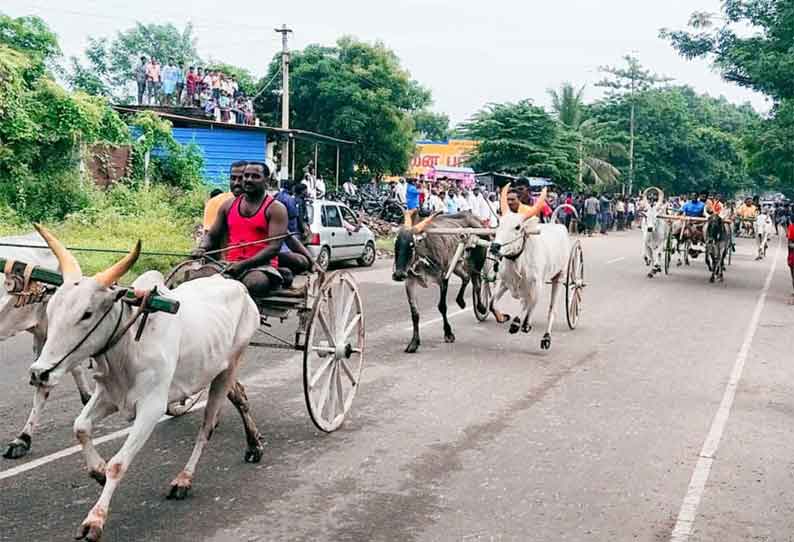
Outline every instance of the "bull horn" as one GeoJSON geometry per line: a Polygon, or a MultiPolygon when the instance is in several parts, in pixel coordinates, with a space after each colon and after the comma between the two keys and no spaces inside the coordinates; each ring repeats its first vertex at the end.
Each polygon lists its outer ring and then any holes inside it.
{"type": "Polygon", "coordinates": [[[422,233],[426,228],[438,215],[443,213],[440,211],[436,211],[428,217],[424,219],[413,227],[414,233],[422,233]]]}
{"type": "Polygon", "coordinates": [[[413,210],[405,210],[404,213],[404,225],[405,227],[410,229],[413,225],[413,216],[416,211],[416,209],[411,209],[413,210]]]}
{"type": "Polygon", "coordinates": [[[83,277],[79,264],[76,259],[71,253],[48,229],[43,226],[38,224],[34,224],[35,229],[44,239],[49,247],[56,257],[65,282],[77,282],[83,277]]]}
{"type": "Polygon", "coordinates": [[[532,217],[538,216],[541,212],[543,210],[547,195],[547,188],[544,187],[541,192],[540,196],[536,200],[534,204],[527,210],[521,212],[521,217],[525,220],[532,217]]]}
{"type": "Polygon", "coordinates": [[[510,211],[509,206],[507,202],[508,193],[510,189],[510,183],[504,185],[501,191],[500,200],[500,211],[502,216],[506,216],[510,211]]]}
{"type": "Polygon", "coordinates": [[[107,269],[95,275],[94,278],[98,283],[104,287],[109,287],[118,281],[135,263],[140,255],[141,247],[141,242],[139,239],[132,251],[127,255],[107,269]]]}

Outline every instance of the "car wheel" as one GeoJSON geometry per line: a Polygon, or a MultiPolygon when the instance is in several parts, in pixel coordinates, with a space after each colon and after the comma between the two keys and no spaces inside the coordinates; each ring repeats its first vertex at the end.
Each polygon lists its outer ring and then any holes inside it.
{"type": "Polygon", "coordinates": [[[316,259],[316,263],[323,271],[327,270],[330,264],[330,251],[328,247],[322,247],[320,252],[316,259]]]}
{"type": "Polygon", "coordinates": [[[358,266],[367,267],[372,266],[376,258],[375,246],[371,243],[367,243],[365,247],[364,252],[361,257],[357,260],[358,266]]]}

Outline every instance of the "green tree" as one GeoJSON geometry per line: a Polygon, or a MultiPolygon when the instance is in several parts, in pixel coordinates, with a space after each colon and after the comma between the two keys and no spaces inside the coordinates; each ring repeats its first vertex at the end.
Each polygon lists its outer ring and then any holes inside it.
{"type": "Polygon", "coordinates": [[[412,116],[416,133],[418,139],[440,141],[448,139],[450,135],[449,117],[445,114],[441,113],[437,113],[427,110],[421,110],[415,112],[412,116]]]}
{"type": "Polygon", "coordinates": [[[534,105],[529,99],[514,103],[488,104],[460,127],[466,137],[480,141],[477,150],[469,157],[468,164],[480,171],[496,171],[549,177],[562,186],[574,187],[577,177],[577,164],[576,135],[563,127],[542,108],[534,105]]]}
{"type": "Polygon", "coordinates": [[[635,152],[636,136],[635,132],[636,118],[636,108],[635,97],[638,92],[649,89],[658,84],[672,80],[666,77],[657,75],[642,67],[638,59],[631,55],[627,55],[622,58],[625,62],[625,67],[617,67],[603,66],[599,69],[607,76],[595,86],[607,88],[610,95],[627,94],[630,104],[628,121],[629,125],[629,163],[628,192],[632,193],[635,174],[635,152]]]}
{"type": "Polygon", "coordinates": [[[791,78],[791,68],[794,64],[794,3],[787,0],[723,0],[721,14],[702,12],[695,12],[689,20],[689,30],[676,30],[662,29],[659,35],[669,40],[674,48],[686,59],[706,58],[725,80],[764,94],[772,100],[773,108],[769,119],[752,123],[748,131],[742,135],[743,145],[747,151],[750,175],[758,188],[773,188],[794,195],[794,173],[791,166],[794,153],[789,142],[794,140],[794,85],[791,78]]]}
{"type": "Polygon", "coordinates": [[[662,29],[660,33],[661,37],[669,40],[674,48],[687,59],[704,58],[709,59],[725,80],[761,92],[777,101],[794,98],[794,85],[791,79],[791,67],[794,62],[794,3],[787,0],[722,0],[722,15],[696,11],[690,19],[691,31],[662,29]]]}
{"type": "Polygon", "coordinates": [[[0,44],[25,55],[25,65],[22,71],[23,76],[28,83],[44,75],[47,70],[61,54],[56,35],[49,29],[44,21],[38,17],[32,16],[13,18],[0,13],[0,44]]]}
{"type": "Polygon", "coordinates": [[[570,82],[564,82],[558,90],[550,89],[547,92],[552,101],[551,107],[557,118],[560,122],[570,129],[576,131],[584,119],[584,112],[585,108],[583,99],[585,86],[576,89],[570,82]]]}
{"type": "Polygon", "coordinates": [[[594,119],[587,119],[579,124],[576,131],[577,139],[578,171],[577,185],[581,188],[585,183],[602,187],[616,184],[621,174],[620,170],[609,161],[614,157],[624,157],[628,155],[624,145],[616,140],[612,132],[614,126],[610,123],[602,123],[594,119]]]}
{"type": "Polygon", "coordinates": [[[103,99],[66,91],[52,79],[44,67],[58,50],[53,34],[42,21],[23,18],[19,20],[2,19],[3,42],[0,46],[0,125],[0,203],[12,208],[22,217],[32,220],[59,218],[80,208],[88,197],[82,186],[78,167],[82,145],[102,141],[117,143],[129,140],[128,129],[103,99]]]}
{"type": "Polygon", "coordinates": [[[620,176],[620,170],[609,162],[610,156],[626,154],[625,147],[621,144],[610,139],[610,124],[598,122],[594,119],[586,119],[586,107],[584,103],[584,86],[577,89],[572,83],[564,82],[558,90],[549,89],[548,93],[552,101],[552,109],[558,121],[576,136],[577,161],[578,167],[577,186],[582,187],[585,183],[601,186],[615,184],[620,176]]]}
{"type": "MultiPolygon", "coordinates": [[[[615,142],[629,142],[629,130],[624,121],[633,105],[644,113],[636,121],[636,144],[635,153],[637,187],[656,185],[671,193],[678,193],[712,189],[730,194],[742,185],[747,175],[746,152],[742,137],[755,125],[749,118],[747,124],[737,125],[730,131],[722,128],[718,119],[702,114],[719,100],[697,94],[687,87],[675,88],[651,89],[636,93],[632,101],[628,95],[612,96],[593,105],[591,109],[592,118],[612,126],[605,134],[615,142]]],[[[731,106],[734,110],[733,117],[740,118],[744,111],[742,107],[731,106]]],[[[624,160],[615,156],[614,164],[621,168],[624,160]]]]}
{"type": "MultiPolygon", "coordinates": [[[[350,152],[360,175],[401,174],[406,170],[414,150],[413,114],[430,104],[430,92],[411,78],[394,53],[381,43],[369,44],[350,37],[343,37],[332,47],[313,45],[292,53],[290,63],[290,126],[324,133],[357,142],[350,152]]],[[[255,103],[258,116],[273,125],[280,125],[280,95],[267,90],[261,94],[255,103]]],[[[277,53],[270,65],[268,73],[260,83],[260,89],[280,72],[281,55],[277,53]]],[[[298,145],[297,163],[304,164],[313,156],[313,146],[298,145]]],[[[335,149],[326,148],[319,164],[334,164],[335,149]]]]}

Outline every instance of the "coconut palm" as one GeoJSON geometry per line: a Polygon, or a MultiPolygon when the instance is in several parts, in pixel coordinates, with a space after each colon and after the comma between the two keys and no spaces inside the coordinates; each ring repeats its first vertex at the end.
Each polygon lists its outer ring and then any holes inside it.
{"type": "Polygon", "coordinates": [[[620,170],[608,161],[608,157],[626,156],[627,152],[624,146],[618,142],[610,141],[607,136],[608,126],[604,123],[600,123],[593,119],[587,119],[580,123],[576,132],[579,138],[578,149],[579,162],[578,167],[578,179],[580,186],[585,182],[596,185],[606,185],[615,184],[621,174],[620,170]]]}
{"type": "Polygon", "coordinates": [[[584,119],[584,107],[583,98],[585,86],[583,86],[577,90],[570,82],[563,82],[559,90],[551,89],[547,91],[552,101],[552,109],[560,122],[570,129],[576,131],[584,119]]]}
{"type": "Polygon", "coordinates": [[[547,91],[552,101],[551,107],[560,123],[576,134],[578,141],[577,149],[578,155],[578,182],[580,187],[585,182],[596,185],[606,185],[616,183],[621,173],[617,168],[608,161],[609,157],[622,156],[626,154],[625,148],[621,144],[608,141],[607,137],[607,126],[592,119],[586,119],[586,109],[583,101],[585,86],[577,88],[569,82],[564,82],[558,90],[551,89],[547,91]]]}

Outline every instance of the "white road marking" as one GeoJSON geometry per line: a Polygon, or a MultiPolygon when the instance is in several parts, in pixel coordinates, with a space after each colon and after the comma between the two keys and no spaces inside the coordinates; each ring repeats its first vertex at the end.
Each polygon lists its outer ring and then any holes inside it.
{"type": "Polygon", "coordinates": [[[620,261],[622,261],[626,259],[625,257],[619,257],[614,259],[613,259],[606,262],[607,265],[619,262],[620,261]]]}
{"type": "MultiPolygon", "coordinates": [[[[80,452],[80,446],[76,445],[58,451],[15,467],[0,471],[0,481],[16,476],[80,452]]],[[[128,435],[132,427],[125,428],[94,439],[94,444],[98,445],[118,439],[128,435]]],[[[250,382],[255,386],[266,374],[268,370],[264,369],[247,376],[245,380],[246,385],[250,382]]],[[[386,326],[368,338],[371,340],[376,337],[385,335],[392,330],[392,326],[386,326]]],[[[421,328],[440,322],[442,318],[440,317],[419,323],[421,328]]],[[[206,406],[206,401],[201,401],[194,406],[190,413],[198,412],[206,406]]],[[[465,308],[447,315],[451,318],[466,312],[465,308]]],[[[165,415],[158,420],[158,424],[172,418],[171,416],[165,415]]],[[[302,354],[294,356],[294,360],[290,360],[286,362],[302,359],[302,354]]],[[[412,327],[405,329],[411,331],[412,327]]]]}
{"type": "Polygon", "coordinates": [[[670,542],[687,542],[692,531],[698,510],[718,447],[728,420],[739,382],[754,338],[777,265],[780,248],[780,242],[778,242],[774,258],[745,334],[744,340],[738,354],[722,399],[700,453],[695,467],[675,525],[670,538],[670,542]]]}
{"type": "MultiPolygon", "coordinates": [[[[438,317],[433,319],[426,321],[420,323],[419,327],[422,328],[429,325],[435,324],[442,321],[444,317],[438,317]]],[[[455,317],[468,311],[470,309],[460,309],[456,311],[446,315],[448,319],[455,317]]],[[[414,326],[404,328],[405,331],[412,331],[414,326]]]]}

